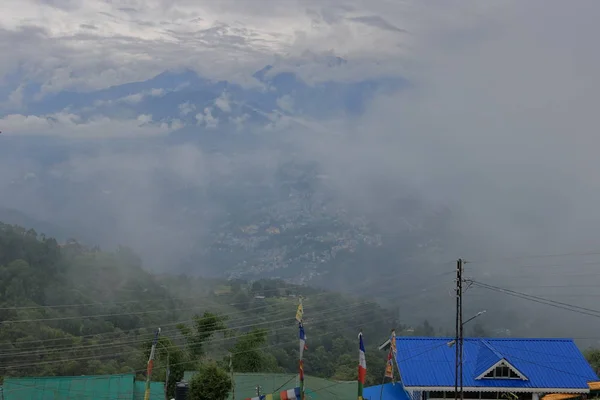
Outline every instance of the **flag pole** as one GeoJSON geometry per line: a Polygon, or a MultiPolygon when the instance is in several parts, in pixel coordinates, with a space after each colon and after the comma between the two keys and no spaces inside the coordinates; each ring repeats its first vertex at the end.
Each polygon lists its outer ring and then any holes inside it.
{"type": "Polygon", "coordinates": [[[298,307],[296,314],[296,320],[298,321],[299,331],[299,376],[300,396],[300,400],[305,400],[304,385],[303,355],[304,350],[306,345],[306,339],[303,324],[303,310],[302,297],[300,297],[298,307]]]}
{"type": "Polygon", "coordinates": [[[398,363],[397,362],[396,357],[396,336],[395,329],[392,329],[389,341],[390,347],[388,354],[386,363],[386,367],[383,378],[380,393],[380,400],[382,399],[383,395],[383,391],[386,377],[391,379],[392,384],[394,384],[394,362],[398,363]]]}
{"type": "Polygon", "coordinates": [[[359,354],[358,377],[358,397],[357,395],[358,400],[363,400],[363,390],[365,382],[367,369],[366,364],[365,353],[362,330],[361,330],[358,337],[359,339],[359,354]]]}
{"type": "Polygon", "coordinates": [[[233,366],[232,359],[233,355],[231,352],[229,355],[229,365],[231,382],[232,398],[232,400],[235,400],[235,379],[233,366]]]}
{"type": "Polygon", "coordinates": [[[151,377],[153,366],[155,352],[158,340],[161,330],[160,326],[155,333],[155,337],[153,341],[149,358],[147,366],[147,374],[144,400],[149,400],[150,396],[150,387],[151,377]]]}

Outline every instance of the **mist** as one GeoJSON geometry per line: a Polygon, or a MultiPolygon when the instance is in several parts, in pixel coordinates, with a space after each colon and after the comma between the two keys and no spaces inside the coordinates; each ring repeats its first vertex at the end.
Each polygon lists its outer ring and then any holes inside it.
{"type": "MultiPolygon", "coordinates": [[[[491,11],[457,22],[453,19],[417,33],[408,59],[397,60],[398,72],[412,84],[393,94],[377,95],[360,116],[340,115],[320,121],[299,115],[276,121],[267,128],[252,125],[235,134],[238,145],[210,150],[193,138],[174,145],[162,136],[137,136],[131,140],[103,139],[101,132],[92,139],[66,137],[46,139],[41,147],[36,136],[0,138],[0,205],[67,228],[90,244],[131,246],[143,256],[147,268],[164,273],[219,274],[203,255],[219,236],[253,222],[244,220],[244,212],[254,198],[277,196],[282,166],[293,163],[312,170],[319,178],[310,184],[317,215],[330,214],[347,223],[366,218],[367,231],[381,235],[388,250],[373,258],[364,256],[365,282],[373,281],[367,290],[377,296],[377,281],[386,275],[407,272],[398,283],[398,291],[430,282],[437,273],[451,272],[458,257],[468,260],[464,274],[475,280],[593,308],[596,302],[598,279],[595,272],[600,256],[584,254],[600,250],[600,216],[596,210],[600,200],[600,174],[598,122],[600,55],[597,51],[599,3],[588,0],[575,3],[553,2],[507,2],[491,11]]],[[[511,323],[529,334],[574,336],[571,326],[586,326],[578,330],[589,342],[600,325],[592,318],[472,288],[467,294],[465,309],[473,313],[490,306],[484,324],[499,328],[511,323]]],[[[414,320],[427,318],[445,325],[451,318],[452,275],[440,280],[442,286],[399,306],[410,308],[414,320]]],[[[353,271],[336,271],[337,286],[352,290],[353,271]]],[[[277,212],[292,214],[307,203],[300,203],[277,212]]],[[[228,132],[197,131],[198,135],[222,135],[228,132]]],[[[112,130],[112,125],[101,125],[102,130],[112,130]]]]}

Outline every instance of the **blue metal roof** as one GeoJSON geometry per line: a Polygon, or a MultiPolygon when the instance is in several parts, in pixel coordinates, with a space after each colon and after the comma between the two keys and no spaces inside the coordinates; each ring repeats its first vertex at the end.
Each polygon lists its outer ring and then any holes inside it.
{"type": "Polygon", "coordinates": [[[491,367],[491,366],[496,364],[503,359],[504,356],[500,353],[486,340],[482,339],[479,343],[479,347],[474,371],[473,372],[475,376],[479,376],[491,367]]]}
{"type": "Polygon", "coordinates": [[[406,392],[400,383],[393,384],[388,382],[387,384],[368,387],[363,389],[363,400],[378,400],[382,399],[389,400],[410,400],[406,392]],[[383,386],[383,392],[381,391],[383,386]]]}
{"type": "MultiPolygon", "coordinates": [[[[599,379],[571,339],[470,338],[464,338],[463,387],[489,388],[506,387],[517,389],[538,388],[571,389],[588,389],[587,382],[599,379]],[[504,379],[474,379],[502,359],[516,368],[528,380],[504,379]]],[[[455,347],[447,345],[454,338],[397,337],[397,360],[405,387],[454,387],[455,375],[455,347]]]]}

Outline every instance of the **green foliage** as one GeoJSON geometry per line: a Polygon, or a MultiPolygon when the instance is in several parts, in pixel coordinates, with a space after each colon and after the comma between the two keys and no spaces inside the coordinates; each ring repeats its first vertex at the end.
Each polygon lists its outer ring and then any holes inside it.
{"type": "Polygon", "coordinates": [[[584,354],[585,358],[595,371],[598,371],[600,368],[600,349],[596,349],[592,348],[585,351],[584,354]]]}
{"type": "Polygon", "coordinates": [[[254,329],[238,338],[236,343],[231,350],[233,368],[235,372],[275,372],[279,370],[276,358],[271,354],[266,353],[262,348],[267,344],[267,331],[264,329],[254,329]]]}
{"type": "Polygon", "coordinates": [[[198,359],[204,355],[204,343],[208,340],[217,332],[224,332],[226,329],[225,318],[209,312],[205,312],[202,317],[194,316],[194,320],[193,329],[183,324],[179,324],[177,327],[185,338],[189,353],[194,357],[198,359]]]}
{"type": "Polygon", "coordinates": [[[191,380],[187,397],[190,400],[225,400],[229,395],[231,388],[231,379],[227,372],[217,366],[215,362],[210,362],[201,366],[199,373],[194,376],[191,380]]]}
{"type": "Polygon", "coordinates": [[[25,376],[135,373],[141,377],[145,371],[154,331],[159,326],[163,328],[156,351],[153,380],[165,380],[168,361],[170,368],[168,391],[172,395],[185,370],[194,370],[202,361],[224,359],[228,369],[228,353],[234,353],[233,366],[237,372],[298,372],[298,328],[294,318],[299,296],[303,296],[308,349],[304,354],[305,373],[319,377],[355,380],[358,360],[357,331],[362,328],[367,346],[368,380],[377,383],[383,374],[385,355],[374,347],[384,340],[391,327],[401,328],[393,317],[399,313],[385,310],[375,303],[308,287],[298,286],[279,280],[261,280],[250,283],[240,280],[230,282],[183,276],[157,276],[143,270],[139,257],[128,248],[121,247],[112,252],[87,247],[73,240],[59,246],[55,240],[22,228],[0,223],[0,317],[3,322],[0,332],[0,375],[25,376]],[[255,299],[254,295],[264,295],[266,299],[255,299]],[[228,291],[216,290],[223,287],[230,287],[228,291]]]}

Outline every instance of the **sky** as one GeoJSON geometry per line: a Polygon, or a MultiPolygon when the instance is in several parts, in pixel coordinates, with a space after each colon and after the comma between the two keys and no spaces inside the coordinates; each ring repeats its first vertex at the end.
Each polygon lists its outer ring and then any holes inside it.
{"type": "MultiPolygon", "coordinates": [[[[599,251],[600,168],[598,127],[600,54],[597,50],[599,3],[595,1],[477,1],[297,0],[152,1],[4,0],[0,21],[0,50],[11,57],[0,57],[0,92],[6,95],[1,106],[0,131],[16,140],[60,139],[67,155],[45,171],[78,182],[98,181],[98,192],[76,200],[65,193],[62,209],[49,209],[38,195],[48,183],[38,183],[4,198],[7,205],[37,212],[39,218],[53,214],[77,219],[80,212],[98,211],[95,221],[111,217],[121,220],[117,237],[130,239],[132,244],[168,242],[177,253],[195,245],[185,241],[186,231],[175,232],[169,227],[154,236],[147,234],[164,213],[168,198],[152,178],[159,170],[167,179],[198,187],[252,170],[271,171],[287,154],[264,148],[243,155],[209,154],[191,143],[163,149],[154,140],[182,128],[179,120],[150,124],[153,118],[146,113],[122,116],[66,109],[51,115],[30,115],[23,95],[26,85],[37,84],[37,99],[65,90],[88,91],[150,78],[170,68],[190,68],[209,79],[226,80],[250,88],[261,86],[250,76],[269,63],[289,68],[308,81],[359,81],[393,75],[408,80],[411,87],[371,99],[364,113],[353,117],[335,114],[327,118],[312,118],[294,112],[264,128],[286,131],[285,139],[299,158],[316,163],[329,178],[329,192],[360,209],[378,209],[381,225],[389,223],[397,196],[413,195],[432,208],[450,207],[455,215],[450,229],[458,238],[447,253],[475,261],[527,255],[599,251]],[[326,56],[339,56],[349,62],[343,69],[329,70],[319,61],[326,56]],[[121,196],[104,200],[108,188],[121,196]],[[284,124],[292,120],[303,124],[292,127],[284,124]],[[132,136],[139,141],[122,143],[132,136]]],[[[40,156],[11,143],[10,156],[0,160],[0,189],[33,171],[44,170],[40,156]]],[[[586,272],[588,264],[600,258],[572,257],[543,263],[563,265],[561,271],[535,275],[520,268],[526,261],[512,263],[511,277],[546,283],[575,278],[572,271],[586,272]]],[[[504,261],[482,263],[473,274],[500,274],[504,261]]],[[[194,110],[206,124],[219,106],[215,103],[212,109],[194,110]]],[[[202,204],[204,218],[211,213],[215,204],[202,204]]],[[[222,97],[220,111],[231,112],[222,97]]]]}

